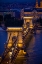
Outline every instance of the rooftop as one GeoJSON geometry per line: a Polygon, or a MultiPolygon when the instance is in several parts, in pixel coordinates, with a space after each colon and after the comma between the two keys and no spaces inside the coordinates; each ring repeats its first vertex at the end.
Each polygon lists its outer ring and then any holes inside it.
{"type": "Polygon", "coordinates": [[[25,7],[24,12],[33,12],[31,11],[36,10],[38,12],[42,12],[42,8],[26,8],[25,7]]]}

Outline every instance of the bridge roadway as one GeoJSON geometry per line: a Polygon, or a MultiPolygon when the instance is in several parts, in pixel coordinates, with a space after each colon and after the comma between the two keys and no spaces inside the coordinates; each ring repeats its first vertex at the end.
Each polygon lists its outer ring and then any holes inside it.
{"type": "MultiPolygon", "coordinates": [[[[23,54],[19,55],[19,53],[16,59],[14,64],[42,64],[42,30],[36,30],[36,34],[33,34],[33,36],[29,44],[29,47],[27,44],[29,43],[26,44],[27,46],[26,50],[27,54],[23,55],[25,54],[21,55],[23,54]]],[[[26,38],[27,38],[27,37],[26,36],[26,38]]]]}
{"type": "MultiPolygon", "coordinates": [[[[12,52],[12,55],[11,57],[12,59],[11,60],[12,64],[13,64],[15,59],[19,52],[20,48],[16,46],[16,43],[14,47],[14,42],[13,44],[12,42],[12,47],[11,47],[8,49],[7,46],[8,42],[5,46],[5,50],[2,56],[2,59],[0,64],[6,64],[10,62],[10,56],[9,52],[11,52],[12,52]],[[12,50],[13,47],[14,48],[13,53],[12,50]]],[[[26,37],[28,33],[24,36],[26,37]]],[[[14,41],[17,42],[17,40],[14,41]]],[[[24,39],[25,39],[25,38],[24,37],[24,39]]],[[[9,40],[8,39],[8,41],[9,41],[9,40]]]]}
{"type": "Polygon", "coordinates": [[[24,62],[23,64],[42,64],[42,30],[38,30],[37,29],[36,34],[34,34],[31,41],[30,42],[28,47],[27,48],[27,54],[29,54],[25,57],[27,58],[24,62]]]}
{"type": "MultiPolygon", "coordinates": [[[[19,52],[17,56],[15,61],[14,64],[28,64],[28,57],[29,57],[28,52],[27,52],[27,54],[24,54],[22,51],[20,53],[19,52]]],[[[27,35],[25,36],[24,43],[25,43],[26,47],[25,49],[28,49],[29,46],[28,37],[30,35],[32,36],[34,34],[30,33],[31,31],[29,33],[27,33],[27,35]]],[[[40,30],[42,30],[42,28],[41,29],[36,30],[36,33],[39,33],[40,32],[40,30]]],[[[14,61],[14,58],[13,61],[14,61]]],[[[26,51],[26,50],[25,50],[26,51]]],[[[28,51],[28,50],[27,51],[28,51]]],[[[31,63],[30,64],[31,64],[31,63]]]]}
{"type": "MultiPolygon", "coordinates": [[[[11,57],[9,56],[9,52],[13,51],[12,50],[12,47],[15,47],[12,45],[13,46],[9,49],[6,48],[5,53],[4,51],[5,56],[4,54],[3,57],[1,58],[3,58],[0,64],[14,64],[14,62],[16,62],[15,60],[17,57],[20,50],[18,47],[14,49],[11,57]]],[[[24,39],[24,43],[28,37],[28,33],[27,33],[24,39]]],[[[24,55],[21,57],[23,58],[22,61],[23,63],[23,59],[26,59],[22,57],[24,57],[24,55]]],[[[28,44],[27,42],[26,46],[28,44]]],[[[29,31],[29,33],[30,33],[30,32],[29,31]]],[[[17,64],[18,64],[19,63],[17,63],[17,64]]]]}

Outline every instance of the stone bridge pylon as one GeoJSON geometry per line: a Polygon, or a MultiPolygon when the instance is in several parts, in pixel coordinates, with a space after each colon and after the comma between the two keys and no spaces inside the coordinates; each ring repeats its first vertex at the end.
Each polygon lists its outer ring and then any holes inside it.
{"type": "Polygon", "coordinates": [[[22,27],[7,27],[8,37],[7,38],[8,45],[7,46],[8,48],[11,47],[13,42],[15,42],[14,44],[19,45],[21,47],[21,45],[20,44],[22,44],[23,43],[23,39],[22,39],[22,31],[23,30],[22,27]],[[17,41],[15,42],[15,40],[17,41]],[[16,42],[18,42],[16,43],[16,42]]]}

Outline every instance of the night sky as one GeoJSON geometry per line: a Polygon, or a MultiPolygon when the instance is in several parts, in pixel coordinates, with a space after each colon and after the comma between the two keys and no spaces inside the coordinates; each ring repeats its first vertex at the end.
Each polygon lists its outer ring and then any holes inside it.
{"type": "MultiPolygon", "coordinates": [[[[34,3],[37,1],[35,0],[0,0],[0,2],[7,3],[18,2],[23,2],[34,3]]],[[[39,0],[39,1],[40,1],[41,0],[39,0]]]]}

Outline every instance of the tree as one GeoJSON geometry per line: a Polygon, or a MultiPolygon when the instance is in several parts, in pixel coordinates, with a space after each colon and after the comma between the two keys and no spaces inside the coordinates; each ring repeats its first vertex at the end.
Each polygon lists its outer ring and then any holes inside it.
{"type": "Polygon", "coordinates": [[[0,15],[0,26],[3,21],[3,15],[0,15]]]}
{"type": "Polygon", "coordinates": [[[39,18],[40,24],[42,27],[42,18],[41,17],[39,18]]]}
{"type": "Polygon", "coordinates": [[[7,26],[5,27],[9,26],[11,19],[11,14],[6,14],[4,17],[5,26],[7,26]]]}
{"type": "Polygon", "coordinates": [[[5,26],[8,27],[22,27],[24,20],[23,22],[23,18],[22,20],[14,17],[12,17],[9,15],[5,15],[4,19],[5,23],[5,26]]]}

